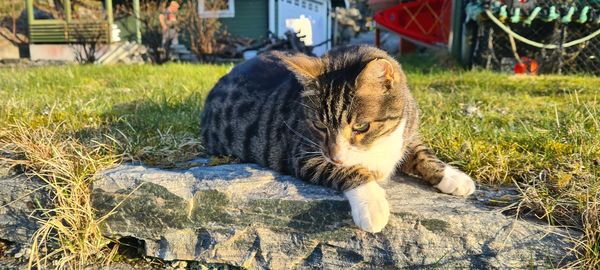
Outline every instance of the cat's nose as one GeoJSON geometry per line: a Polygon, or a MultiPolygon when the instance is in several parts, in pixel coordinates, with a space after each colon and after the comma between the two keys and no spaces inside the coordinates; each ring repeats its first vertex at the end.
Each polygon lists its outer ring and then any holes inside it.
{"type": "Polygon", "coordinates": [[[328,154],[329,158],[333,163],[337,164],[341,164],[342,162],[338,154],[338,147],[334,144],[329,144],[328,147],[328,154]]]}
{"type": "Polygon", "coordinates": [[[331,156],[330,158],[333,163],[337,164],[341,164],[343,162],[338,158],[340,157],[335,156],[331,156]]]}

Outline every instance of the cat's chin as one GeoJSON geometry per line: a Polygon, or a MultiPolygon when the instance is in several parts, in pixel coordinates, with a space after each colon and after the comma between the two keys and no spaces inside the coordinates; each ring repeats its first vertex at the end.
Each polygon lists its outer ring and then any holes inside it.
{"type": "Polygon", "coordinates": [[[364,167],[373,172],[378,172],[381,176],[380,180],[384,180],[390,177],[395,171],[398,165],[402,160],[404,156],[404,141],[403,137],[406,124],[406,120],[404,118],[396,130],[387,136],[380,138],[371,145],[369,149],[365,150],[358,149],[352,146],[340,136],[338,139],[338,143],[341,149],[343,149],[340,154],[340,159],[342,162],[342,166],[350,166],[359,165],[364,167]]]}

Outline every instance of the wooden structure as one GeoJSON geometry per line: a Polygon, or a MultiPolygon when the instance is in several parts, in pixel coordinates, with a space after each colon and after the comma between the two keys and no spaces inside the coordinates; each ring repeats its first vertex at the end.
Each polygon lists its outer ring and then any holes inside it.
{"type": "MultiPolygon", "coordinates": [[[[59,44],[84,42],[92,39],[100,43],[107,44],[112,43],[111,34],[113,22],[113,11],[112,0],[104,0],[105,16],[104,20],[74,19],[72,15],[71,4],[71,0],[61,0],[65,9],[65,19],[36,19],[34,16],[34,9],[33,0],[26,0],[29,29],[29,39],[31,44],[59,44]]],[[[133,0],[134,14],[136,18],[136,41],[141,44],[141,37],[139,15],[139,0],[133,0]]]]}

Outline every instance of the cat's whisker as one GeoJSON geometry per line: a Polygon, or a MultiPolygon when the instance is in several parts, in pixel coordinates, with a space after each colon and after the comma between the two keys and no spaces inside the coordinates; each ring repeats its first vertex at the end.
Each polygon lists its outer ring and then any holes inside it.
{"type": "MultiPolygon", "coordinates": [[[[300,139],[302,139],[304,140],[299,142],[301,143],[305,143],[304,142],[310,143],[308,145],[313,146],[311,147],[316,147],[316,149],[319,149],[320,147],[321,146],[317,143],[302,135],[298,133],[295,134],[298,135],[300,139]]],[[[304,144],[306,145],[308,144],[304,144]]]]}
{"type": "Polygon", "coordinates": [[[313,154],[311,155],[297,155],[292,158],[309,158],[321,156],[317,154],[313,154]]]}
{"type": "Polygon", "coordinates": [[[302,141],[302,139],[299,143],[304,146],[309,148],[309,150],[321,149],[320,148],[320,146],[311,141],[302,141]]]}
{"type": "Polygon", "coordinates": [[[300,150],[298,154],[296,155],[323,155],[323,151],[320,149],[317,150],[319,151],[312,151],[300,150]]]}
{"type": "Polygon", "coordinates": [[[309,143],[313,146],[320,147],[319,144],[318,144],[306,137],[301,134],[292,128],[286,123],[288,122],[283,121],[284,125],[297,136],[300,138],[304,139],[305,141],[309,143]]]}
{"type": "Polygon", "coordinates": [[[308,96],[308,100],[309,99],[311,103],[316,104],[317,102],[316,103],[313,96],[308,96]]]}
{"type": "MultiPolygon", "coordinates": [[[[296,155],[301,154],[322,154],[322,152],[314,151],[315,152],[312,151],[308,152],[297,152],[295,153],[296,155]]],[[[315,149],[315,150],[318,149],[313,147],[315,146],[309,145],[305,145],[305,144],[300,148],[308,149],[312,149],[310,150],[315,149]]],[[[303,150],[298,150],[301,151],[303,150]]],[[[301,142],[300,143],[301,145],[301,142]]]]}
{"type": "Polygon", "coordinates": [[[311,151],[309,152],[302,152],[304,155],[304,153],[315,154],[322,154],[322,151],[311,151]]]}
{"type": "MultiPolygon", "coordinates": [[[[313,145],[304,143],[301,141],[298,143],[303,146],[304,149],[311,150],[318,150],[320,151],[320,147],[313,145]]],[[[318,152],[319,153],[323,154],[322,153],[322,152],[318,152]]]]}
{"type": "Polygon", "coordinates": [[[316,111],[316,109],[303,103],[304,102],[294,101],[294,103],[296,103],[304,107],[313,111],[316,111]]]}
{"type": "Polygon", "coordinates": [[[300,153],[295,155],[290,158],[286,159],[287,160],[293,159],[308,158],[312,158],[322,156],[322,152],[317,152],[315,153],[300,153]]]}
{"type": "Polygon", "coordinates": [[[322,152],[312,152],[308,153],[300,153],[295,155],[294,157],[300,157],[317,156],[322,155],[322,152]]]}

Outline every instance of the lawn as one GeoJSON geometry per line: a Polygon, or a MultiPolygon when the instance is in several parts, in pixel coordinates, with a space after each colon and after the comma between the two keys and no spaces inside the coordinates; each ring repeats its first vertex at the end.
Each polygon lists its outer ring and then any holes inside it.
{"type": "MultiPolygon", "coordinates": [[[[440,157],[469,173],[482,185],[501,186],[517,186],[521,191],[520,210],[529,211],[550,223],[574,226],[585,232],[579,255],[582,263],[591,269],[600,266],[600,233],[599,229],[600,191],[600,78],[580,76],[555,76],[521,77],[477,71],[444,71],[406,67],[409,84],[422,110],[421,130],[424,138],[440,157]]],[[[104,152],[116,155],[120,161],[139,161],[158,166],[170,167],[201,154],[199,118],[204,98],[212,86],[232,66],[192,65],[169,64],[161,66],[70,66],[23,69],[0,69],[0,139],[13,138],[11,134],[50,128],[86,146],[99,142],[106,146],[104,152]]]]}

